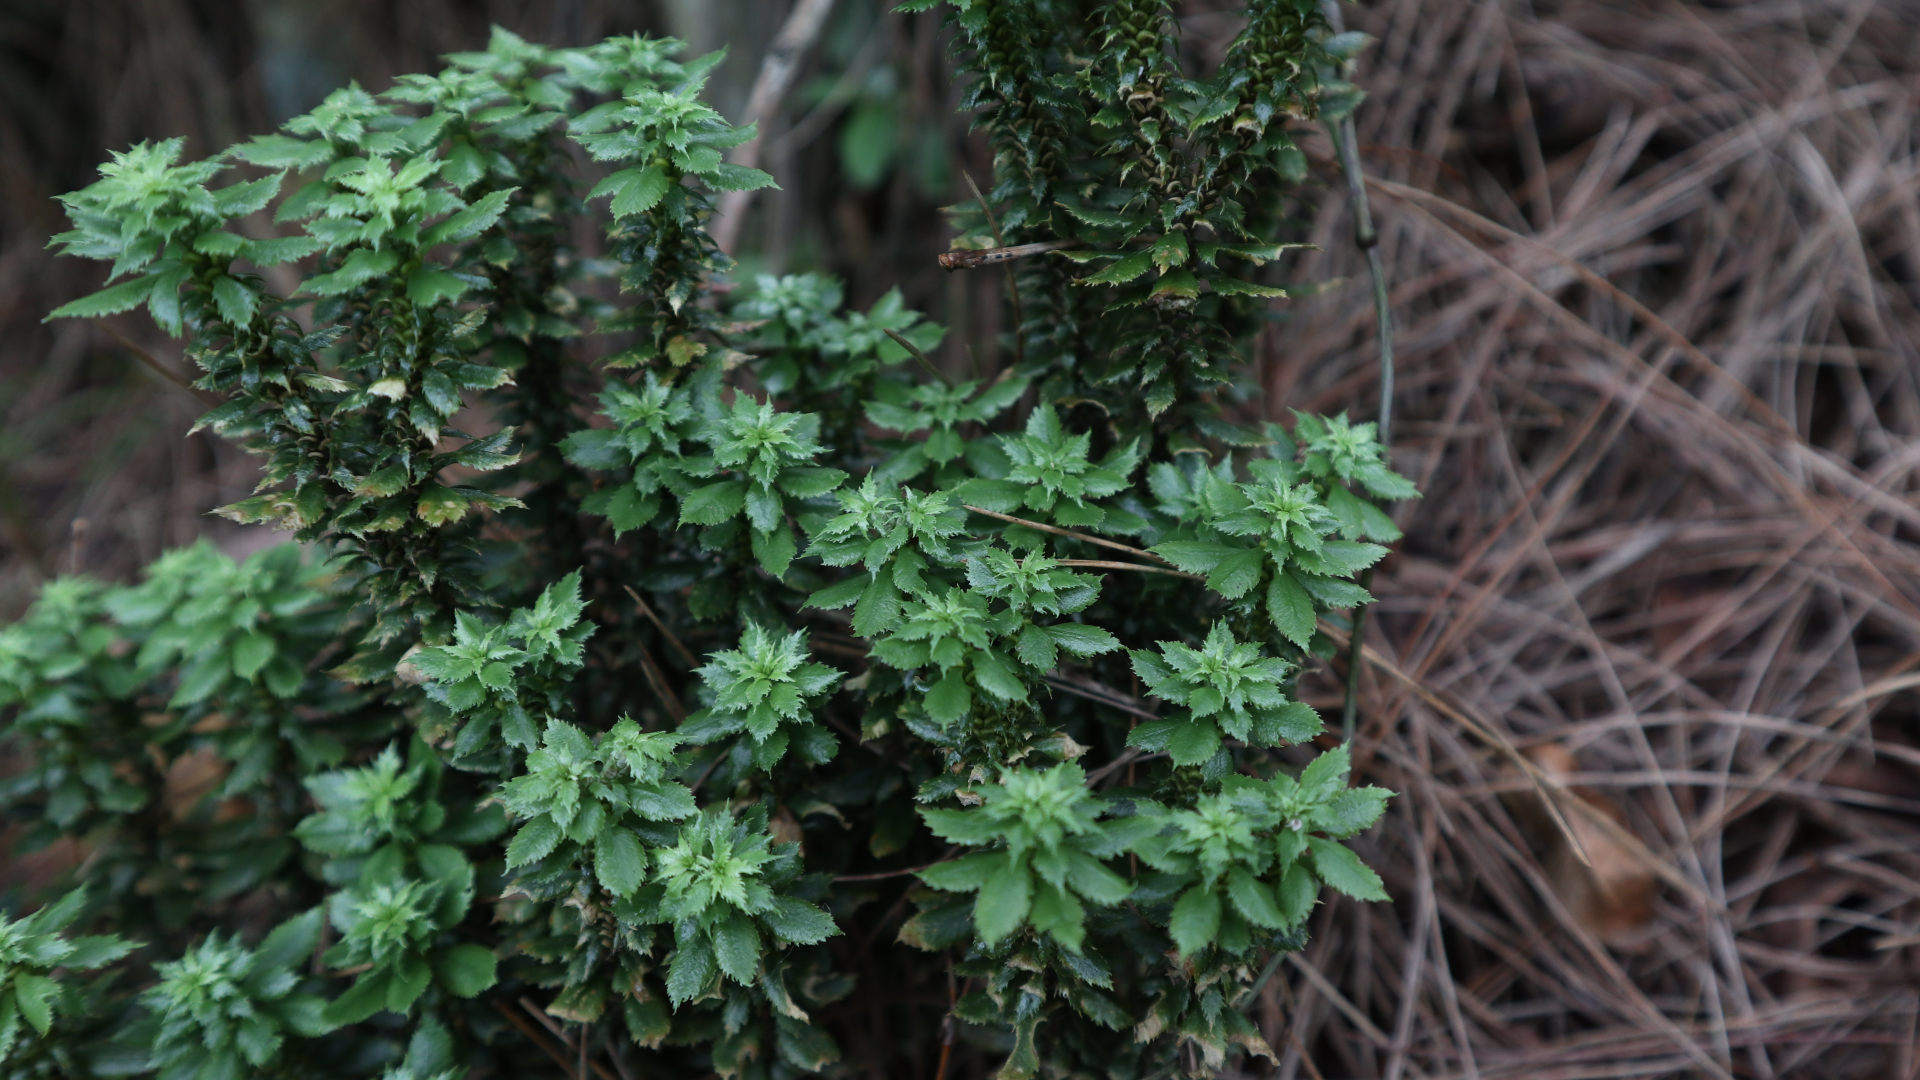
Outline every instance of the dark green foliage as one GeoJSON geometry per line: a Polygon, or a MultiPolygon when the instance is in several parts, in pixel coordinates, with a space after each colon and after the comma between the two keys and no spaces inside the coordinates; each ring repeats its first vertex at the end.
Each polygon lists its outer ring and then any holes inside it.
{"type": "Polygon", "coordinates": [[[557,1075],[576,1061],[524,1022],[529,1006],[624,1070],[778,1079],[833,1067],[848,994],[919,1025],[946,989],[896,984],[871,955],[899,944],[947,955],[962,1020],[1006,1035],[1003,1077],[1204,1073],[1266,1045],[1238,1009],[1267,958],[1300,946],[1322,885],[1363,900],[1387,894],[1343,841],[1379,818],[1387,793],[1348,787],[1346,750],[1312,756],[1320,719],[1293,696],[1294,678],[1325,649],[1318,622],[1372,599],[1354,580],[1399,534],[1377,501],[1413,497],[1366,426],[1312,416],[1256,428],[1229,420],[1236,347],[1280,290],[1255,278],[1289,243],[1278,187],[1300,164],[1282,121],[1321,102],[1319,20],[1311,5],[1262,3],[1211,79],[1180,71],[1162,6],[1125,2],[1101,11],[975,0],[953,13],[999,166],[983,205],[956,208],[965,244],[1061,242],[1019,270],[1015,366],[956,386],[921,368],[945,332],[887,294],[861,314],[821,277],[761,278],[724,309],[710,287],[731,266],[704,231],[713,193],[771,183],[721,157],[745,138],[699,99],[711,58],[680,64],[675,43],[638,38],[553,50],[507,36],[378,96],[350,86],[284,128],[207,162],[180,164],[178,142],[130,149],[67,202],[66,252],[114,262],[113,284],[55,314],[96,316],[144,304],[201,368],[200,389],[225,399],[201,421],[263,456],[260,492],[222,513],[289,528],[328,558],[288,545],[237,564],[203,547],[167,555],[134,587],[64,579],[0,639],[0,706],[26,764],[0,790],[27,843],[79,842],[78,891],[4,930],[0,1057],[27,1070],[164,1077],[557,1075]],[[297,259],[308,271],[295,297],[271,296],[258,269],[297,259]],[[605,199],[606,260],[574,247],[605,199]],[[147,945],[54,935],[86,919],[147,945]],[[464,409],[484,417],[481,438],[451,426],[464,409]]]}

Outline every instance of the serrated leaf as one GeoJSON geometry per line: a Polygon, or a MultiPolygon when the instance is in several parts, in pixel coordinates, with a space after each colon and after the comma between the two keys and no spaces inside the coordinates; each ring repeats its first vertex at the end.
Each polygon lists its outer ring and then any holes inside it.
{"type": "Polygon", "coordinates": [[[14,974],[11,988],[21,1016],[43,1037],[50,1029],[53,1017],[53,1004],[59,993],[59,984],[50,978],[21,971],[14,974]]]}
{"type": "Polygon", "coordinates": [[[231,327],[242,328],[249,326],[258,307],[259,297],[242,283],[224,274],[215,278],[211,287],[216,307],[223,321],[231,327]]]}
{"type": "Polygon", "coordinates": [[[623,897],[632,895],[644,881],[647,860],[645,851],[636,835],[632,831],[616,825],[602,830],[595,841],[595,872],[598,879],[610,892],[623,897]]]}
{"type": "Polygon", "coordinates": [[[853,628],[856,635],[865,638],[874,638],[894,627],[900,615],[900,593],[890,574],[882,573],[871,579],[862,592],[857,603],[853,619],[853,628]]]}
{"type": "Polygon", "coordinates": [[[983,883],[976,901],[974,915],[976,928],[982,942],[991,945],[1011,934],[1023,924],[1031,907],[1032,897],[1031,873],[1022,863],[1009,861],[983,883]]]}
{"type": "MultiPolygon", "coordinates": [[[[616,219],[645,213],[656,205],[665,194],[670,181],[659,166],[648,166],[640,169],[628,170],[614,175],[623,179],[612,190],[616,192],[609,210],[616,219]]],[[[607,187],[614,177],[610,177],[595,190],[607,187]]]]}
{"type": "Polygon", "coordinates": [[[723,162],[710,169],[698,173],[708,186],[716,191],[746,191],[772,187],[777,189],[778,185],[770,174],[758,169],[723,162]]]}
{"type": "Polygon", "coordinates": [[[416,504],[416,511],[419,517],[430,526],[438,528],[456,522],[467,513],[469,506],[468,499],[460,493],[437,484],[430,484],[422,492],[416,504]]]}
{"type": "Polygon", "coordinates": [[[146,301],[151,293],[155,283],[152,277],[140,277],[107,288],[56,308],[45,319],[77,317],[97,317],[127,311],[146,301]]]}
{"type": "Polygon", "coordinates": [[[1312,598],[1289,573],[1275,573],[1269,584],[1267,598],[1267,609],[1276,627],[1284,637],[1302,649],[1306,648],[1314,632],[1316,622],[1312,598]]]}
{"type": "Polygon", "coordinates": [[[974,655],[972,666],[976,684],[982,689],[1002,700],[1023,701],[1027,699],[1028,692],[1025,686],[1001,660],[991,652],[981,651],[974,655]]]}
{"type": "Polygon", "coordinates": [[[971,693],[958,669],[947,673],[929,690],[922,703],[929,717],[944,728],[966,717],[971,711],[971,693]]]}
{"type": "Polygon", "coordinates": [[[865,575],[853,575],[833,585],[812,593],[802,606],[831,610],[845,607],[858,601],[864,593],[874,583],[865,575]]]}
{"type": "Polygon", "coordinates": [[[700,993],[717,970],[712,950],[703,938],[680,942],[669,958],[669,971],[666,983],[669,998],[676,1007],[684,1004],[700,993]]]}
{"type": "Polygon", "coordinates": [[[565,833],[549,814],[540,814],[522,827],[510,843],[506,855],[506,864],[509,869],[538,860],[551,853],[563,837],[565,833]]]}
{"type": "Polygon", "coordinates": [[[1203,885],[1196,885],[1183,894],[1175,904],[1169,922],[1169,932],[1182,956],[1191,956],[1212,943],[1219,931],[1222,911],[1221,901],[1217,892],[1203,885]]]}
{"type": "Polygon", "coordinates": [[[1254,925],[1271,929],[1280,929],[1287,923],[1269,887],[1241,866],[1235,865],[1227,871],[1228,896],[1241,916],[1254,925]]]}
{"type": "Polygon", "coordinates": [[[496,956],[483,946],[468,943],[455,945],[438,951],[433,955],[432,966],[440,984],[457,997],[473,998],[496,984],[496,956]]]}
{"type": "Polygon", "coordinates": [[[1259,549],[1251,549],[1236,552],[1221,559],[1208,576],[1206,583],[1209,588],[1228,599],[1237,599],[1243,596],[1257,584],[1267,561],[1266,553],[1259,549]]]}
{"type": "Polygon", "coordinates": [[[426,231],[421,237],[421,247],[425,248],[448,242],[459,242],[473,238],[492,226],[503,215],[510,197],[520,189],[516,187],[491,192],[471,205],[449,217],[426,231]]]}
{"type": "Polygon", "coordinates": [[[758,918],[764,923],[783,941],[795,944],[816,944],[840,933],[831,916],[816,906],[788,896],[776,896],[773,910],[758,913],[758,918]]]}
{"type": "Polygon", "coordinates": [[[252,630],[241,634],[235,640],[232,647],[232,665],[234,674],[243,679],[251,680],[275,655],[277,643],[272,636],[258,630],[252,630]]]}
{"type": "Polygon", "coordinates": [[[750,921],[736,912],[718,921],[713,930],[713,942],[715,957],[723,973],[741,985],[752,985],[760,962],[761,945],[758,933],[750,921]]]}
{"type": "Polygon", "coordinates": [[[1173,763],[1178,766],[1187,766],[1203,764],[1219,751],[1221,740],[1219,730],[1212,723],[1202,720],[1189,720],[1176,723],[1169,733],[1166,748],[1173,763]]]}
{"type": "Polygon", "coordinates": [[[680,518],[681,522],[705,525],[717,525],[739,515],[744,506],[748,488],[747,481],[727,480],[706,485],[691,492],[683,499],[680,518]]]}
{"type": "Polygon", "coordinates": [[[1357,855],[1338,841],[1309,836],[1307,842],[1316,875],[1330,887],[1355,899],[1369,901],[1386,901],[1390,899],[1378,874],[1362,862],[1357,855]]]}
{"type": "Polygon", "coordinates": [[[1147,251],[1140,251],[1124,256],[1100,272],[1078,280],[1075,284],[1086,285],[1117,285],[1132,281],[1152,269],[1151,253],[1147,251]]]}
{"type": "MultiPolygon", "coordinates": [[[[951,892],[970,892],[979,890],[988,879],[1007,865],[1008,857],[1005,852],[975,852],[948,861],[937,863],[917,873],[919,878],[933,888],[951,892]]],[[[957,842],[957,838],[934,824],[934,814],[948,815],[950,819],[973,819],[985,816],[947,811],[934,811],[922,810],[938,836],[957,842]]]]}

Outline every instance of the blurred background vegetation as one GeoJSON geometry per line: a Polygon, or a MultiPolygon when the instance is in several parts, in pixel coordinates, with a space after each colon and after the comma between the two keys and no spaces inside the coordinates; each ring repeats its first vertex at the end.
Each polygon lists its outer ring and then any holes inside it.
{"type": "MultiPolygon", "coordinates": [[[[135,357],[178,365],[181,353],[140,318],[124,317],[105,330],[78,322],[40,325],[44,311],[95,286],[101,268],[51,258],[45,240],[66,226],[53,196],[90,183],[105,152],[141,140],[186,135],[188,157],[201,156],[307,110],[349,79],[378,92],[399,73],[437,69],[440,54],[483,46],[494,24],[536,41],[567,44],[634,32],[680,37],[694,55],[725,47],[730,54],[711,82],[711,98],[724,115],[740,120],[762,55],[788,12],[777,0],[587,0],[560,3],[388,0],[12,0],[0,9],[0,614],[17,614],[44,576],[79,569],[121,579],[165,549],[207,535],[238,549],[263,540],[203,514],[252,488],[252,466],[232,449],[206,434],[180,438],[199,404],[135,357]]],[[[896,285],[911,305],[949,324],[979,324],[970,338],[989,354],[998,335],[997,276],[943,274],[933,260],[951,234],[937,208],[967,197],[963,171],[987,179],[991,161],[959,114],[939,15],[893,15],[877,0],[837,2],[765,132],[761,161],[783,185],[780,198],[757,200],[741,230],[737,278],[818,269],[845,282],[848,302],[862,310],[896,285]]]]}
{"type": "MultiPolygon", "coordinates": [[[[1909,0],[1365,0],[1346,16],[1378,41],[1360,62],[1359,136],[1400,328],[1395,465],[1427,492],[1402,523],[1409,537],[1377,577],[1369,641],[1405,678],[1361,679],[1360,775],[1404,793],[1366,842],[1397,903],[1322,907],[1309,949],[1267,986],[1257,1013],[1284,1077],[1915,1077],[1920,1058],[1920,289],[1920,146],[1915,143],[1920,7],[1909,0]],[[1514,762],[1522,753],[1585,799],[1577,852],[1547,820],[1514,762]]],[[[206,535],[235,553],[270,541],[204,515],[251,490],[254,465],[209,435],[181,436],[203,405],[164,378],[181,354],[140,319],[41,324],[42,313],[99,285],[100,269],[43,250],[62,222],[52,196],[87,184],[106,149],[178,134],[200,155],[301,111],[350,78],[371,89],[485,41],[490,24],[560,45],[640,30],[731,52],[711,86],[717,107],[736,122],[788,0],[8,0],[0,5],[0,618],[18,612],[46,576],[77,570],[125,580],[162,550],[206,535]]],[[[951,370],[995,368],[1004,278],[936,269],[951,232],[940,213],[992,170],[961,115],[939,16],[893,14],[877,0],[839,0],[765,129],[762,163],[783,187],[754,201],[738,243],[740,273],[824,271],[862,311],[896,284],[909,305],[952,327],[936,359],[951,370]]],[[[1296,207],[1315,249],[1287,269],[1303,298],[1275,305],[1253,347],[1258,411],[1374,412],[1379,385],[1369,294],[1329,141],[1305,122],[1297,131],[1312,166],[1296,207]]],[[[1229,3],[1184,0],[1174,6],[1190,58],[1203,69],[1238,29],[1229,3]]],[[[1342,672],[1324,667],[1302,677],[1305,699],[1336,709],[1342,672]]],[[[876,1031],[845,1068],[888,1074],[888,1034],[876,1031]]]]}

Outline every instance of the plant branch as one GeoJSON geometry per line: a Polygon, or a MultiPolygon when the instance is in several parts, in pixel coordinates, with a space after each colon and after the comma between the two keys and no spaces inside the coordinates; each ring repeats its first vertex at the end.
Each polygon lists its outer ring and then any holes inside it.
{"type": "Polygon", "coordinates": [[[689,669],[700,667],[699,661],[681,640],[664,623],[654,611],[632,587],[622,586],[636,604],[638,609],[663,635],[689,669]]]}
{"type": "MultiPolygon", "coordinates": [[[[757,166],[767,123],[772,120],[797,72],[800,60],[818,37],[834,5],[834,0],[798,0],[765,54],[746,106],[744,120],[758,124],[754,137],[731,151],[732,163],[748,167],[757,166]]],[[[709,225],[709,233],[722,252],[733,253],[753,190],[724,192],[709,225]]]]}
{"type": "Polygon", "coordinates": [[[955,385],[952,379],[936,366],[932,362],[922,350],[901,334],[888,326],[882,329],[893,341],[905,349],[932,375],[950,388],[955,385]]]}
{"type": "MultiPolygon", "coordinates": [[[[1015,367],[1021,366],[1024,362],[1023,331],[1024,317],[1013,267],[1009,264],[1005,267],[1010,301],[1013,331],[1012,338],[1015,367]]],[[[995,238],[996,248],[1007,251],[1005,238],[989,203],[969,172],[963,171],[963,175],[986,217],[995,238]]],[[[943,255],[940,262],[945,269],[951,269],[943,255]]]]}
{"type": "Polygon", "coordinates": [[[210,407],[223,404],[223,400],[216,395],[193,386],[191,381],[138,346],[112,326],[102,322],[101,327],[129,353],[163,378],[191,394],[210,407]]]}
{"type": "Polygon", "coordinates": [[[1163,567],[1104,560],[1082,560],[1069,559],[1056,561],[1058,566],[1132,571],[1167,575],[1203,582],[1207,580],[1205,576],[1163,567]]]}
{"type": "Polygon", "coordinates": [[[1138,700],[1102,684],[1054,675],[1043,676],[1045,682],[1055,688],[1148,720],[1159,719],[1158,715],[1138,700]]]}
{"type": "Polygon", "coordinates": [[[941,253],[936,257],[939,264],[945,271],[972,269],[1058,250],[1066,250],[1080,247],[1082,242],[1075,240],[1056,240],[987,249],[957,249],[941,253]]]}
{"type": "Polygon", "coordinates": [[[497,1000],[491,1004],[509,1023],[517,1029],[561,1068],[563,1075],[577,1080],[571,1064],[562,1053],[545,1040],[533,1026],[527,1023],[525,1019],[517,1015],[506,1002],[497,1000]]]}
{"type": "Polygon", "coordinates": [[[1087,534],[1013,516],[967,504],[962,504],[964,509],[988,517],[1101,546],[1168,565],[1172,565],[1169,561],[1147,550],[1136,548],[1087,534]]]}

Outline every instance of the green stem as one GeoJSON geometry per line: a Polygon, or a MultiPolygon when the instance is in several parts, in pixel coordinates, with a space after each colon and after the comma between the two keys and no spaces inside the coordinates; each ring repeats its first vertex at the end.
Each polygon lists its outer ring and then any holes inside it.
{"type": "MultiPolygon", "coordinates": [[[[1380,398],[1378,418],[1378,438],[1384,450],[1390,450],[1394,386],[1393,331],[1389,293],[1358,154],[1356,127],[1350,114],[1327,126],[1344,172],[1355,219],[1354,243],[1366,254],[1373,291],[1380,356],[1380,398]]],[[[1343,740],[1352,740],[1356,729],[1358,688],[1367,609],[1357,606],[1354,613],[1342,714],[1343,740]]],[[[1323,0],[1322,8],[1332,33],[1341,33],[1344,23],[1336,0],[1323,0]]],[[[1371,587],[1374,571],[1369,567],[1359,580],[1363,589],[1371,587]]]]}

